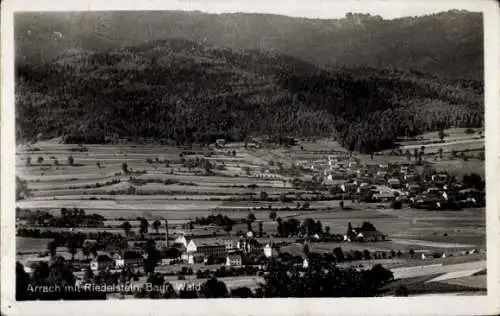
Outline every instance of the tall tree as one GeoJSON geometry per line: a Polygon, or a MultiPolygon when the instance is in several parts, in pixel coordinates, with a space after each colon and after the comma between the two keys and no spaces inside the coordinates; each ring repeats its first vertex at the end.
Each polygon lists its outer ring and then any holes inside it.
{"type": "Polygon", "coordinates": [[[129,222],[130,221],[126,221],[122,223],[122,229],[124,230],[126,237],[128,237],[132,226],[131,225],[129,222]]]}
{"type": "Polygon", "coordinates": [[[224,230],[227,234],[229,237],[231,230],[232,232],[232,225],[226,225],[224,228],[224,230]]]}
{"type": "Polygon", "coordinates": [[[90,250],[88,246],[84,246],[83,248],[82,246],[82,252],[83,256],[85,256],[88,261],[88,258],[90,254],[90,250]]]}
{"type": "Polygon", "coordinates": [[[216,279],[215,276],[207,281],[202,285],[202,291],[203,297],[208,298],[225,298],[229,296],[229,292],[225,283],[216,279]]]}
{"type": "Polygon", "coordinates": [[[277,232],[279,236],[283,236],[285,235],[284,224],[283,225],[283,221],[279,216],[279,219],[278,217],[276,221],[277,223],[277,232]]]}
{"type": "Polygon", "coordinates": [[[443,142],[444,141],[445,133],[443,129],[440,129],[438,133],[438,136],[441,142],[443,142]]]}
{"type": "Polygon", "coordinates": [[[76,240],[69,240],[68,244],[67,245],[68,250],[70,253],[72,258],[71,259],[73,262],[78,249],[78,242],[77,244],[76,240]]]}
{"type": "Polygon", "coordinates": [[[139,234],[141,235],[141,239],[144,239],[144,235],[148,232],[149,223],[147,219],[143,218],[142,217],[140,221],[139,234]]]}
{"type": "Polygon", "coordinates": [[[57,244],[55,240],[53,240],[47,244],[47,248],[51,257],[55,257],[56,254],[57,244]]]}
{"type": "Polygon", "coordinates": [[[254,222],[256,219],[255,215],[253,213],[249,213],[247,219],[248,222],[254,222]]]}
{"type": "Polygon", "coordinates": [[[157,232],[155,233],[159,233],[159,229],[161,225],[161,222],[159,220],[155,220],[152,224],[153,229],[157,232]]]}
{"type": "Polygon", "coordinates": [[[92,257],[97,258],[98,252],[99,249],[97,244],[96,243],[92,243],[90,247],[90,253],[94,256],[92,257]]]}
{"type": "Polygon", "coordinates": [[[270,211],[269,218],[274,221],[277,217],[277,213],[275,211],[272,211],[271,213],[270,211]]]}

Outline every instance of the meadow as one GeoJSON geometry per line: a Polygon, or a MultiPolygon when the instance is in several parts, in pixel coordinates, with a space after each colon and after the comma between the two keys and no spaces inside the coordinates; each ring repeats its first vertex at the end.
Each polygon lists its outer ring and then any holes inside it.
{"type": "MultiPolygon", "coordinates": [[[[32,196],[16,202],[19,208],[47,211],[55,215],[59,213],[61,208],[82,208],[87,214],[95,213],[106,217],[105,228],[75,228],[81,231],[93,231],[106,230],[124,234],[119,225],[125,220],[130,220],[134,231],[138,226],[137,217],[146,217],[151,224],[155,219],[167,219],[172,227],[172,234],[183,232],[179,226],[197,217],[221,214],[237,221],[229,235],[220,227],[197,227],[191,231],[184,231],[194,237],[201,235],[204,243],[225,238],[236,238],[236,231],[246,231],[246,224],[239,222],[251,213],[262,223],[265,236],[271,236],[277,232],[277,223],[270,219],[270,212],[276,212],[281,219],[297,218],[300,222],[307,218],[321,221],[323,227],[329,226],[332,234],[344,234],[349,222],[355,227],[368,220],[379,230],[388,236],[388,241],[375,243],[351,244],[332,242],[312,244],[312,250],[330,253],[335,247],[342,246],[347,250],[398,251],[407,252],[411,249],[426,252],[442,251],[451,253],[478,248],[485,249],[485,209],[466,209],[458,211],[429,211],[406,208],[395,210],[385,205],[345,202],[345,209],[340,209],[338,201],[309,201],[309,210],[297,209],[296,204],[305,201],[261,201],[260,196],[263,191],[271,198],[277,199],[281,193],[290,196],[306,196],[311,192],[294,188],[290,185],[292,178],[268,179],[257,176],[269,173],[277,173],[279,164],[289,166],[301,159],[325,159],[330,151],[345,151],[338,143],[332,140],[301,140],[298,145],[286,148],[268,145],[258,149],[245,149],[243,143],[233,143],[224,148],[194,146],[183,148],[172,146],[142,145],[64,145],[54,140],[18,147],[16,165],[17,175],[27,182],[28,188],[32,190],[32,196]],[[208,175],[203,168],[186,168],[182,159],[208,159],[213,167],[208,175]],[[29,156],[32,164],[26,164],[29,156]],[[67,159],[72,156],[72,165],[67,159]]],[[[363,161],[381,163],[390,159],[402,162],[407,160],[406,156],[354,155],[363,161]]],[[[46,241],[17,240],[17,248],[24,250],[38,249],[46,250],[46,241]]],[[[448,141],[461,140],[463,131],[448,131],[448,141]]],[[[447,169],[454,161],[443,160],[433,164],[447,169]]],[[[284,238],[293,247],[294,239],[284,238]]],[[[473,160],[465,162],[459,161],[454,163],[477,163],[473,160]]],[[[428,134],[426,138],[433,139],[436,135],[428,134]]],[[[270,241],[269,237],[263,237],[262,242],[270,241]]],[[[254,231],[259,226],[254,222],[254,231]]]]}

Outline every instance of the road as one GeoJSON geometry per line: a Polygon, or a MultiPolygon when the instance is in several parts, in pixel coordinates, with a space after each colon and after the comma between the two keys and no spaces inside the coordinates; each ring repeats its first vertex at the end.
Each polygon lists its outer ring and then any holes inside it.
{"type": "Polygon", "coordinates": [[[480,260],[482,261],[477,261],[455,264],[446,265],[440,264],[435,264],[431,265],[410,267],[398,268],[392,269],[393,274],[395,279],[402,279],[422,276],[429,275],[451,273],[451,272],[468,271],[486,269],[486,260],[480,260]]]}
{"type": "MultiPolygon", "coordinates": [[[[472,143],[480,143],[484,144],[485,141],[483,137],[483,139],[468,139],[462,140],[452,141],[441,143],[432,143],[423,145],[427,148],[434,147],[441,147],[454,145],[472,143]]],[[[406,145],[399,147],[402,149],[415,149],[415,148],[419,149],[422,147],[422,144],[417,144],[415,145],[406,145]]]]}

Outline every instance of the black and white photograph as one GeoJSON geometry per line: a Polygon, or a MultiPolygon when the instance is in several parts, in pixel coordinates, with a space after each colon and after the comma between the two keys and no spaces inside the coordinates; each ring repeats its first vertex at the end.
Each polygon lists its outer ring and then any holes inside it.
{"type": "MultiPolygon", "coordinates": [[[[12,277],[12,295],[1,314],[10,315],[14,304],[52,302],[55,309],[66,301],[178,302],[188,306],[207,301],[264,304],[272,298],[313,299],[367,298],[407,300],[433,298],[437,315],[445,298],[486,299],[491,297],[491,253],[497,249],[498,235],[490,237],[490,218],[497,221],[497,199],[498,171],[487,167],[499,163],[495,135],[488,135],[498,123],[498,99],[486,107],[486,90],[487,74],[497,74],[486,66],[486,6],[489,1],[431,1],[418,4],[401,1],[347,1],[287,1],[180,1],[164,2],[160,10],[145,3],[138,9],[110,9],[18,10],[11,12],[11,43],[12,64],[4,70],[2,106],[2,248],[2,282],[12,277]],[[3,264],[12,253],[11,263],[3,264]]],[[[488,304],[463,304],[481,313],[490,310],[488,304]]],[[[232,310],[231,315],[246,314],[246,310],[232,310]]]]}

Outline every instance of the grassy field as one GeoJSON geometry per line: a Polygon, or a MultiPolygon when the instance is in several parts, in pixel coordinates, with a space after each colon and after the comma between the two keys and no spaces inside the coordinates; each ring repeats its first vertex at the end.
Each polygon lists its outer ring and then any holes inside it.
{"type": "MultiPolygon", "coordinates": [[[[44,210],[57,215],[61,208],[82,208],[88,213],[95,213],[106,216],[106,226],[117,226],[125,219],[130,220],[135,230],[138,224],[136,217],[168,219],[171,226],[180,225],[197,217],[221,214],[237,220],[246,218],[251,211],[263,224],[264,232],[270,235],[276,233],[277,224],[268,218],[272,210],[282,219],[295,218],[301,221],[308,218],[321,221],[323,226],[329,226],[332,234],[344,234],[350,221],[354,227],[368,220],[389,237],[390,241],[373,243],[324,243],[312,244],[312,251],[329,252],[339,245],[346,251],[353,250],[405,251],[454,252],[485,247],[485,209],[434,212],[406,208],[401,210],[395,210],[371,204],[345,202],[346,209],[340,209],[337,201],[310,201],[310,210],[296,209],[296,202],[274,202],[260,201],[260,193],[264,192],[274,198],[283,193],[294,197],[298,193],[305,195],[311,192],[291,188],[291,178],[279,179],[263,179],[254,177],[267,171],[276,174],[278,162],[287,167],[301,159],[326,160],[329,151],[344,151],[339,144],[332,140],[301,140],[297,146],[282,148],[272,145],[266,145],[260,149],[245,150],[242,143],[229,144],[227,148],[219,149],[205,147],[179,148],[171,146],[137,145],[86,145],[82,146],[58,144],[57,141],[36,143],[30,149],[25,146],[18,146],[16,167],[17,175],[28,182],[28,187],[33,190],[33,197],[18,202],[17,207],[44,210]],[[180,164],[181,155],[185,159],[204,157],[215,166],[212,175],[204,175],[204,169],[196,168],[190,170],[180,164]],[[155,183],[135,185],[130,182],[130,176],[147,181],[167,181],[171,184],[155,183]],[[233,201],[236,197],[248,196],[254,194],[254,201],[233,201]],[[126,174],[122,168],[123,163],[128,164],[128,170],[141,171],[141,174],[126,174]],[[133,186],[136,191],[129,194],[115,192],[126,190],[133,186]],[[169,164],[164,163],[147,163],[149,159],[162,161],[169,160],[169,164]],[[120,183],[106,186],[106,182],[118,179],[120,183]],[[68,156],[74,157],[74,166],[68,164],[68,156]],[[31,157],[31,166],[26,165],[27,157],[31,157]],[[43,162],[38,163],[38,157],[43,157],[43,162]],[[76,151],[84,147],[87,151],[76,151]]],[[[434,162],[436,169],[459,173],[464,171],[484,174],[484,162],[476,161],[443,160],[434,162]]],[[[246,223],[237,223],[228,237],[222,228],[196,227],[191,233],[195,235],[209,235],[215,232],[216,236],[208,238],[204,237],[202,242],[209,242],[223,238],[237,238],[234,233],[239,230],[246,231],[246,223]]],[[[354,155],[363,162],[373,164],[392,162],[407,162],[406,156],[354,155]]],[[[19,251],[41,251],[46,249],[47,240],[17,239],[16,244],[19,251]]],[[[444,142],[471,145],[476,141],[459,130],[449,130],[444,142]]],[[[293,244],[289,246],[291,252],[303,251],[301,246],[293,244]]],[[[104,228],[110,231],[124,234],[121,228],[104,228]]],[[[424,140],[435,140],[436,135],[423,135],[424,140]]],[[[88,228],[84,231],[97,231],[103,228],[88,228]]],[[[284,238],[282,240],[294,243],[294,239],[284,238]]],[[[260,242],[268,242],[271,238],[265,237],[260,242]]],[[[406,141],[407,146],[416,145],[406,141]]],[[[259,228],[255,222],[254,231],[259,228]]]]}
{"type": "Polygon", "coordinates": [[[47,244],[51,241],[53,240],[49,239],[33,238],[23,237],[16,237],[16,251],[19,252],[36,252],[45,251],[47,248],[47,244]]]}
{"type": "Polygon", "coordinates": [[[439,172],[447,172],[452,175],[459,177],[459,178],[466,174],[476,173],[477,174],[484,178],[486,170],[484,161],[476,160],[470,160],[466,161],[460,160],[445,160],[443,161],[437,161],[432,163],[432,167],[439,172]]]}

